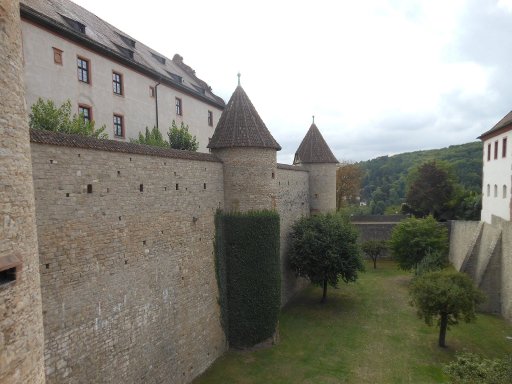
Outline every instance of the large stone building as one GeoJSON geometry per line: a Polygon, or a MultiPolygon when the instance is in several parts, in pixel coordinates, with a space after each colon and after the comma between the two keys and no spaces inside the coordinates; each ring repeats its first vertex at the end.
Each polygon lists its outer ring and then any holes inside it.
{"type": "Polygon", "coordinates": [[[197,137],[200,151],[204,152],[224,107],[224,101],[213,93],[209,85],[197,77],[194,70],[184,63],[181,56],[175,55],[172,60],[157,52],[68,0],[21,0],[23,51],[27,105],[32,105],[39,97],[52,100],[59,105],[70,99],[74,113],[83,113],[86,119],[94,120],[97,127],[105,125],[109,138],[122,141],[134,138],[147,127],[158,126],[164,134],[174,119],[179,126],[182,121],[189,126],[191,133],[197,137]]]}
{"type": "Polygon", "coordinates": [[[482,192],[482,205],[481,220],[491,224],[493,216],[509,221],[511,217],[512,202],[511,198],[512,194],[512,159],[510,148],[508,148],[508,138],[512,131],[512,111],[505,115],[495,126],[488,131],[484,133],[479,137],[483,143],[483,169],[482,192]]]}

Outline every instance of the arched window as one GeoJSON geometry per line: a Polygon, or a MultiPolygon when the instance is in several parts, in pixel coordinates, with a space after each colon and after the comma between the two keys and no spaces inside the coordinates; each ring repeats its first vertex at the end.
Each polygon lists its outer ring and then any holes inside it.
{"type": "Polygon", "coordinates": [[[490,184],[487,184],[487,195],[489,198],[490,194],[490,184]]]}
{"type": "Polygon", "coordinates": [[[505,185],[503,185],[503,198],[506,198],[507,196],[507,186],[505,185]]]}
{"type": "Polygon", "coordinates": [[[494,186],[494,197],[497,197],[498,193],[498,188],[496,184],[494,186]]]}

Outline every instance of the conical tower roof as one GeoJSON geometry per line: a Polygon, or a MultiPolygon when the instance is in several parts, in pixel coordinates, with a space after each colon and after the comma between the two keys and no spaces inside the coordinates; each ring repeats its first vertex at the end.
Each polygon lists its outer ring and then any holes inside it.
{"type": "Polygon", "coordinates": [[[317,127],[313,122],[306,135],[295,153],[294,164],[301,163],[338,163],[338,161],[330,149],[317,127]]]}
{"type": "Polygon", "coordinates": [[[210,141],[207,147],[213,149],[217,148],[248,147],[271,148],[278,150],[282,148],[276,141],[271,134],[258,114],[252,103],[242,87],[239,84],[230,99],[220,118],[213,136],[210,141]]]}

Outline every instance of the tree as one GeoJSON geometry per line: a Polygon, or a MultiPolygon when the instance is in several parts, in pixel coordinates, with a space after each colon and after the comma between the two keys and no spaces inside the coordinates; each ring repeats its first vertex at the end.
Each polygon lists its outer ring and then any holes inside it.
{"type": "Polygon", "coordinates": [[[175,149],[193,151],[197,151],[199,145],[196,139],[196,136],[192,136],[188,131],[188,126],[181,122],[181,126],[178,128],[174,119],[168,133],[169,143],[170,147],[175,149]]]}
{"type": "Polygon", "coordinates": [[[336,171],[336,194],[337,210],[339,210],[348,203],[352,203],[356,202],[356,198],[359,197],[359,193],[361,185],[361,181],[363,176],[362,170],[359,165],[345,161],[342,161],[339,165],[336,171]]]}
{"type": "Polygon", "coordinates": [[[449,326],[457,324],[461,318],[466,322],[471,322],[475,317],[475,310],[477,305],[483,301],[484,297],[481,291],[474,287],[473,283],[469,276],[463,273],[450,270],[430,272],[416,277],[412,282],[410,287],[411,305],[416,306],[418,317],[424,320],[427,325],[432,326],[434,319],[440,328],[439,339],[438,343],[440,347],[446,347],[446,332],[449,326]]]}
{"type": "Polygon", "coordinates": [[[71,134],[77,134],[104,139],[109,136],[104,132],[106,128],[105,125],[96,130],[94,121],[86,121],[82,114],[71,116],[71,104],[70,99],[66,101],[58,108],[52,100],[45,100],[39,98],[31,107],[31,112],[29,115],[29,124],[31,129],[38,129],[71,134]]]}
{"type": "Polygon", "coordinates": [[[382,240],[370,240],[362,243],[362,249],[365,254],[372,259],[375,270],[376,266],[377,259],[388,249],[386,241],[382,240]]]}
{"type": "Polygon", "coordinates": [[[147,145],[163,147],[169,147],[169,143],[164,139],[161,133],[157,127],[153,127],[150,131],[146,126],[145,133],[146,134],[140,133],[138,139],[132,139],[131,142],[139,144],[143,144],[147,145]]]}
{"type": "Polygon", "coordinates": [[[401,269],[406,270],[416,269],[419,262],[430,252],[439,252],[443,255],[447,255],[448,251],[448,232],[446,227],[436,221],[431,215],[423,219],[411,218],[403,220],[394,227],[389,244],[393,256],[397,261],[401,269]]]}
{"type": "Polygon", "coordinates": [[[347,283],[356,281],[358,272],[365,269],[361,258],[357,241],[358,233],[346,218],[338,214],[319,214],[311,217],[304,217],[298,220],[292,227],[290,254],[290,267],[300,276],[307,278],[314,284],[323,286],[322,304],[326,300],[327,286],[337,287],[339,279],[347,283]]]}
{"type": "Polygon", "coordinates": [[[424,217],[432,214],[436,219],[447,219],[451,210],[450,204],[455,194],[455,183],[451,175],[446,166],[434,160],[423,163],[410,173],[410,182],[406,197],[407,207],[409,208],[409,212],[418,217],[424,217]]]}

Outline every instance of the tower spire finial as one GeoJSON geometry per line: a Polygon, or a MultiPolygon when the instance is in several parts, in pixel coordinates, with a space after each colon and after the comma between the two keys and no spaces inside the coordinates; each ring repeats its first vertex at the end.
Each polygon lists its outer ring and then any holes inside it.
{"type": "Polygon", "coordinates": [[[314,119],[315,121],[315,117],[313,114],[312,119],[312,124],[316,123],[315,122],[314,119]]]}
{"type": "Polygon", "coordinates": [[[240,80],[241,74],[239,71],[237,75],[238,77],[238,86],[240,86],[240,80]]]}

